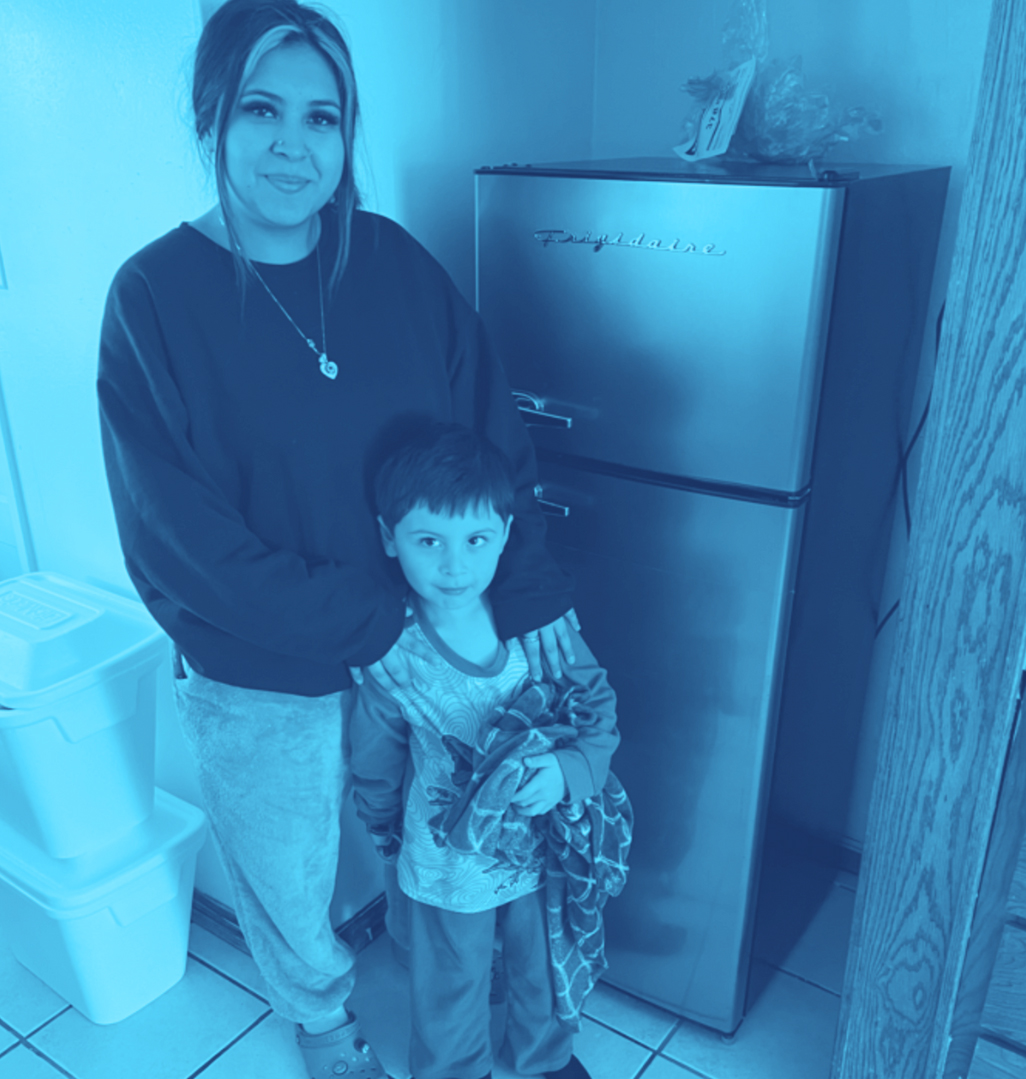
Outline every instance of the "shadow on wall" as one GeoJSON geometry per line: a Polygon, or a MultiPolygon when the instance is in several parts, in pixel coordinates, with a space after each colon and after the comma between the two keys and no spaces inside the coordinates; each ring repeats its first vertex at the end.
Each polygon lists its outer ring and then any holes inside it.
{"type": "MultiPolygon", "coordinates": [[[[405,148],[398,176],[397,218],[443,263],[469,302],[474,300],[474,168],[490,164],[586,159],[590,157],[595,69],[595,0],[566,0],[556,5],[543,0],[523,0],[515,5],[461,3],[451,0],[437,4],[434,18],[422,17],[429,35],[408,52],[404,94],[399,94],[408,115],[389,119],[403,130],[405,148]]],[[[362,94],[369,100],[382,76],[394,80],[396,67],[390,64],[386,73],[369,69],[367,61],[356,54],[362,94]]],[[[357,20],[347,16],[357,48],[359,44],[357,20]]]]}

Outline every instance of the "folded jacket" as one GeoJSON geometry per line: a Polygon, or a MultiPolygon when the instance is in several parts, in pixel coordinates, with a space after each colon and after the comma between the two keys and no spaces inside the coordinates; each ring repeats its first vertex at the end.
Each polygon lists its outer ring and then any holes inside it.
{"type": "Polygon", "coordinates": [[[523,760],[571,744],[590,719],[579,688],[543,683],[529,685],[508,707],[498,710],[494,720],[482,728],[474,747],[461,747],[467,765],[459,774],[462,791],[429,822],[435,840],[461,852],[482,853],[523,866],[542,856],[545,865],[547,924],[556,997],[556,1017],[576,1027],[584,1000],[606,967],[602,910],[608,898],[619,894],[625,885],[633,822],[632,808],[623,787],[610,771],[602,791],[574,803],[562,802],[543,816],[529,817],[519,812],[510,802],[531,771],[523,760]]]}

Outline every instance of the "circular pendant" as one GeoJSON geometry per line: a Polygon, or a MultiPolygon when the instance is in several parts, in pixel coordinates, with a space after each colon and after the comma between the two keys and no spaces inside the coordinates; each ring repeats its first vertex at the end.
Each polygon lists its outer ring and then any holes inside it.
{"type": "Polygon", "coordinates": [[[337,377],[338,370],[337,364],[332,361],[328,360],[326,354],[321,354],[319,358],[320,371],[326,377],[333,380],[337,377]]]}

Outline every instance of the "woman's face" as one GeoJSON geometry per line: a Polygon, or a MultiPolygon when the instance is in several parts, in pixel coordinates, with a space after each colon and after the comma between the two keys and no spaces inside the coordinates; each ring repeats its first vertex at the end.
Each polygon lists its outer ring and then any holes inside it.
{"type": "Polygon", "coordinates": [[[346,157],[342,136],[340,95],[334,71],[320,52],[305,44],[282,45],[263,56],[242,89],[225,136],[225,162],[234,219],[247,253],[259,259],[261,251],[308,236],[316,214],[333,195],[341,179],[346,157]]]}

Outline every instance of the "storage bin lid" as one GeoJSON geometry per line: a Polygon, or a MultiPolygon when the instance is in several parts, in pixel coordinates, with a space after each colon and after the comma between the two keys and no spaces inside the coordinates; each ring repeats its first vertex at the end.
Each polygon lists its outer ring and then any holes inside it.
{"type": "Polygon", "coordinates": [[[0,582],[0,705],[13,708],[31,705],[33,696],[51,690],[60,684],[80,680],[83,675],[99,676],[107,664],[160,638],[161,631],[141,603],[56,574],[38,572],[0,582]]]}
{"type": "Polygon", "coordinates": [[[74,858],[60,859],[51,857],[0,820],[0,881],[17,890],[57,917],[79,917],[108,905],[115,893],[162,866],[182,859],[198,850],[205,837],[205,814],[199,809],[157,788],[152,816],[120,839],[98,851],[74,858]]]}

